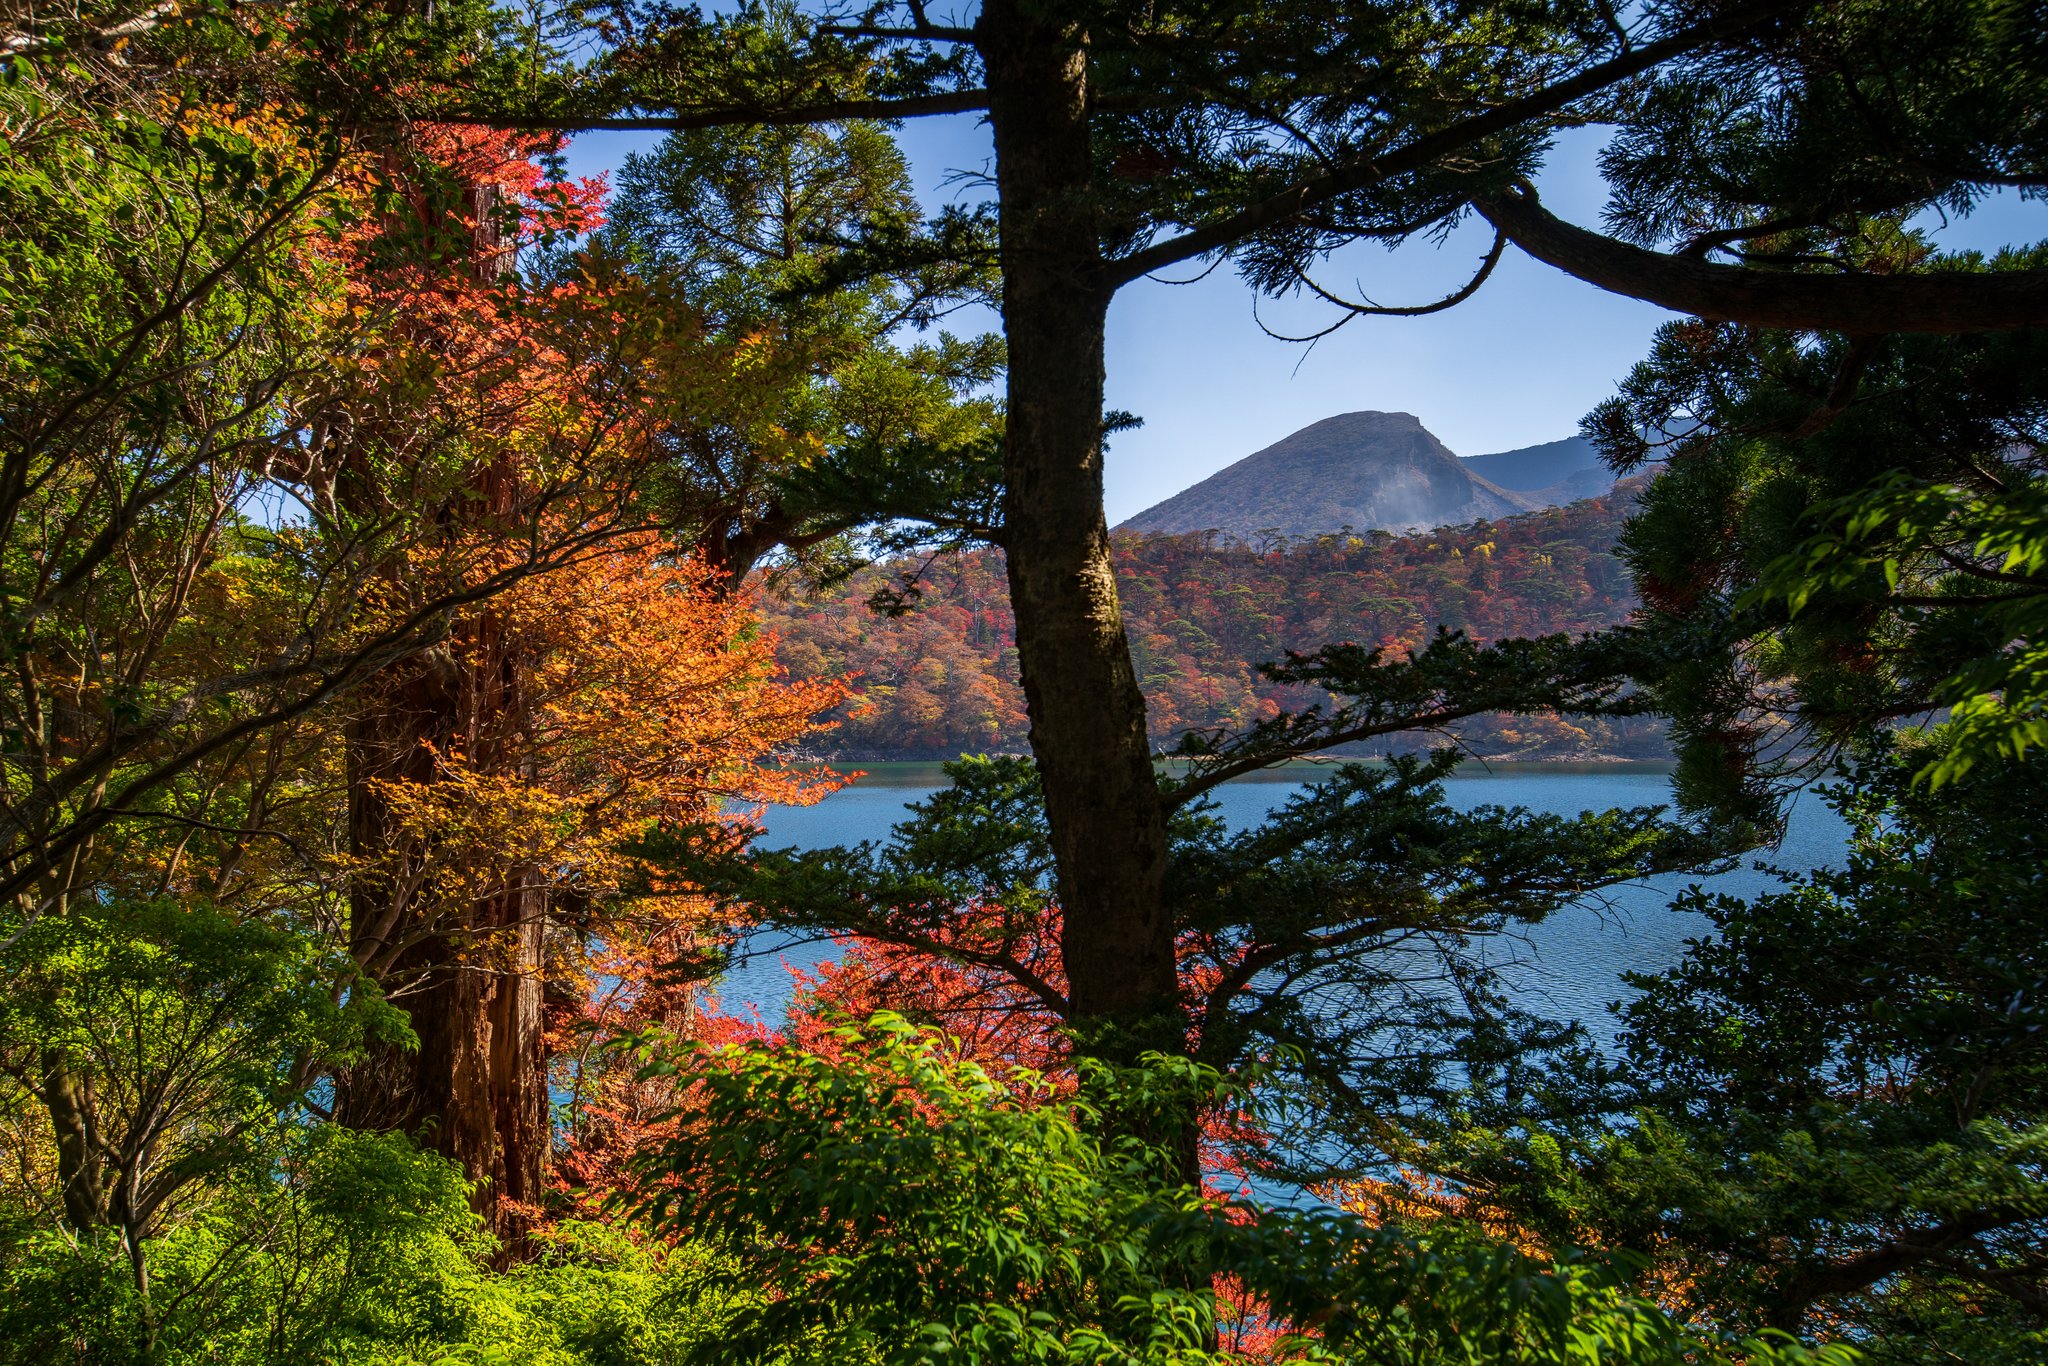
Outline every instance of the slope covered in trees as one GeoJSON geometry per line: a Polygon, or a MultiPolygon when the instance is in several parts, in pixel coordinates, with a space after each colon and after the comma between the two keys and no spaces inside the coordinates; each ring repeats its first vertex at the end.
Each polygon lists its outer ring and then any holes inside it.
{"type": "MultiPolygon", "coordinates": [[[[1334,641],[1415,652],[1440,629],[1462,631],[1477,642],[1600,630],[1625,621],[1636,599],[1615,547],[1634,495],[1630,488],[1608,498],[1412,536],[1373,533],[1247,542],[1210,534],[1117,538],[1113,546],[1119,589],[1154,743],[1167,748],[1189,730],[1236,729],[1329,697],[1322,690],[1270,680],[1257,667],[1334,641]]],[[[857,698],[840,727],[820,741],[834,757],[851,760],[944,759],[965,752],[1025,753],[1028,724],[1016,675],[1014,631],[997,552],[983,550],[930,562],[898,561],[867,569],[827,594],[806,598],[764,597],[763,623],[778,634],[777,657],[796,677],[850,676],[857,698]],[[916,576],[913,610],[899,617],[876,613],[868,603],[878,589],[898,589],[905,574],[916,576]]],[[[1461,724],[1458,733],[1479,755],[1524,758],[1656,758],[1665,755],[1656,726],[1636,719],[1535,716],[1476,718],[1461,724]]]]}

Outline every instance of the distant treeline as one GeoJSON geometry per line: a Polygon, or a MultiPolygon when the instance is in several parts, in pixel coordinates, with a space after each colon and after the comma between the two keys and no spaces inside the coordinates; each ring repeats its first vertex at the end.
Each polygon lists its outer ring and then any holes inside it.
{"type": "MultiPolygon", "coordinates": [[[[1629,576],[1613,551],[1632,496],[1626,492],[1561,508],[1414,535],[1371,532],[1242,540],[1213,533],[1117,538],[1116,561],[1127,625],[1156,743],[1167,744],[1189,730],[1236,728],[1321,698],[1318,690],[1274,684],[1256,666],[1339,640],[1411,649],[1445,626],[1482,640],[1593,630],[1622,622],[1635,606],[1629,576]]],[[[916,609],[896,619],[876,614],[867,604],[878,589],[893,589],[918,567],[906,561],[877,565],[821,598],[765,603],[766,625],[779,634],[779,657],[798,676],[853,674],[856,696],[840,729],[822,738],[832,757],[860,760],[948,758],[963,752],[1026,752],[1028,729],[999,551],[943,557],[917,573],[916,609]]],[[[1529,758],[1661,758],[1667,754],[1660,727],[1647,721],[1572,720],[1551,716],[1481,718],[1460,728],[1463,738],[1482,756],[1529,758]]]]}

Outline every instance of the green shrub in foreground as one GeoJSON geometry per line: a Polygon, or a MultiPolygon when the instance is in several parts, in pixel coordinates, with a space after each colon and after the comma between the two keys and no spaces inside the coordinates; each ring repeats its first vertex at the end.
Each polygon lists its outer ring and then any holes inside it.
{"type": "Polygon", "coordinates": [[[647,1070],[689,1082],[676,1135],[644,1159],[649,1182],[634,1211],[662,1233],[710,1244],[729,1257],[730,1284],[770,1294],[737,1306],[725,1332],[696,1343],[692,1361],[746,1363],[774,1360],[792,1342],[814,1347],[823,1361],[938,1366],[948,1363],[1196,1366],[1242,1360],[1217,1347],[1216,1277],[1232,1278],[1278,1359],[1357,1363],[1779,1363],[1845,1363],[1854,1355],[1841,1348],[1806,1349],[1786,1338],[1725,1344],[1686,1331],[1591,1261],[1556,1267],[1479,1237],[1452,1230],[1426,1240],[1374,1229],[1345,1214],[1219,1202],[1179,1183],[1170,1156],[1135,1139],[1102,1136],[1101,1115],[1169,1114],[1219,1090],[1217,1076],[1183,1060],[1154,1058],[1136,1072],[1084,1067],[1080,1096],[1060,1097],[1042,1076],[1020,1070],[1002,1082],[962,1055],[957,1041],[885,1014],[832,1035],[833,1056],[786,1046],[749,1045],[655,1057],[647,1070]]]}
{"type": "Polygon", "coordinates": [[[722,1302],[706,1296],[714,1259],[700,1248],[644,1242],[600,1223],[564,1223],[546,1234],[538,1257],[504,1274],[487,1269],[491,1246],[472,1211],[459,1168],[398,1136],[330,1129],[311,1139],[278,1180],[250,1189],[217,1192],[213,1203],[149,1242],[152,1282],[146,1306],[136,1290],[126,1254],[113,1234],[90,1238],[18,1222],[0,1238],[0,1364],[34,1366],[87,1361],[99,1366],[251,1366],[290,1362],[381,1366],[513,1362],[526,1366],[667,1366],[721,1328],[722,1302]]]}

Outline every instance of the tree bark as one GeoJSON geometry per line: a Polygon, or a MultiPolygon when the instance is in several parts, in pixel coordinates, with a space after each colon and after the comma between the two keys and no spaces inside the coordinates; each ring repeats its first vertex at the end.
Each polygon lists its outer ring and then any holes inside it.
{"type": "Polygon", "coordinates": [[[2048,326],[2048,269],[1891,276],[1810,274],[1721,265],[1690,257],[1651,251],[1566,223],[1547,212],[1527,187],[1499,197],[1474,201],[1474,207],[1500,232],[1529,255],[1597,287],[1706,319],[1773,328],[1836,331],[1855,336],[1903,334],[1962,334],[2048,326]]]}
{"type": "MultiPolygon", "coordinates": [[[[419,1041],[414,1051],[379,1045],[342,1079],[336,1116],[351,1127],[412,1133],[428,1148],[458,1162],[476,1186],[471,1202],[490,1222],[509,1256],[517,1254],[530,1222],[524,1210],[541,1203],[550,1141],[541,1006],[545,896],[521,871],[507,890],[458,910],[420,903],[401,877],[360,875],[351,891],[351,950],[370,976],[392,985],[419,1041]]],[[[488,761],[494,737],[477,733],[480,722],[495,730],[517,711],[516,666],[489,647],[487,621],[472,631],[465,663],[419,661],[370,692],[350,731],[350,844],[355,855],[373,868],[412,836],[394,829],[379,782],[432,783],[437,753],[457,752],[488,761]]]]}
{"type": "Polygon", "coordinates": [[[1062,951],[1075,1021],[1086,1031],[1112,1026],[1100,1044],[1113,1053],[1180,1045],[1173,928],[1163,900],[1166,847],[1163,810],[1151,761],[1143,701],[1125,638],[1102,501],[1104,335],[1110,287],[1104,282],[1094,199],[1085,54],[1079,30],[1042,25],[1013,0],[990,0],[976,28],[988,73],[999,192],[1004,321],[1009,350],[1004,543],[1022,677],[1058,873],[1064,921],[1062,951]]]}

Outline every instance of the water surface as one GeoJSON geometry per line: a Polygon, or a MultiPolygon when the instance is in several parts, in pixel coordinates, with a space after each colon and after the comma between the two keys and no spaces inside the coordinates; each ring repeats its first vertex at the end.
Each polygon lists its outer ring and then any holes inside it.
{"type": "MultiPolygon", "coordinates": [[[[1607,890],[1600,898],[1568,906],[1519,936],[1499,938],[1488,948],[1523,1007],[1554,1018],[1580,1020],[1603,1042],[1611,1040],[1612,1020],[1606,1006],[1628,994],[1622,972],[1659,970],[1676,962],[1686,941],[1711,929],[1701,918],[1668,909],[1672,897],[1690,883],[1747,897],[1777,884],[1758,862],[1798,872],[1840,863],[1846,845],[1847,825],[1810,792],[1796,800],[1783,845],[1750,857],[1736,870],[1708,879],[1674,875],[1607,890]]],[[[1492,805],[1568,815],[1591,809],[1666,804],[1671,800],[1669,766],[1640,764],[1497,764],[1462,768],[1444,785],[1448,801],[1459,810],[1492,805]]],[[[761,846],[811,848],[886,839],[909,805],[934,793],[945,781],[937,765],[871,765],[862,779],[810,808],[769,807],[761,846]]],[[[756,933],[720,987],[721,1002],[728,1011],[754,1010],[769,1023],[779,1023],[790,996],[789,968],[809,968],[836,955],[833,946],[769,928],[756,933]]],[[[1297,766],[1247,777],[1214,790],[1220,814],[1236,829],[1255,823],[1314,779],[1315,766],[1297,766]]]]}

